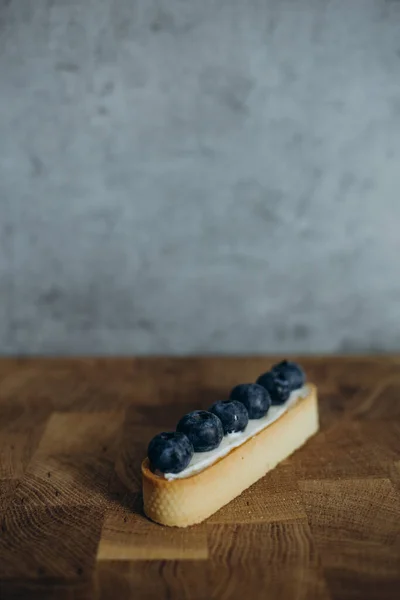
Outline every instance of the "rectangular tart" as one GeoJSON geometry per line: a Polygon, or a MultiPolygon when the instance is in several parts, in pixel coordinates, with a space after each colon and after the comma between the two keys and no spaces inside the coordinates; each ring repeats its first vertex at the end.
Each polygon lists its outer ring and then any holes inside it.
{"type": "Polygon", "coordinates": [[[169,480],[160,474],[154,473],[150,468],[149,459],[145,458],[142,464],[143,498],[145,514],[154,521],[167,526],[186,527],[203,521],[237,496],[298,449],[313,435],[317,432],[319,427],[318,414],[317,391],[315,385],[307,383],[307,393],[300,397],[278,418],[263,429],[199,472],[186,477],[169,480]]]}

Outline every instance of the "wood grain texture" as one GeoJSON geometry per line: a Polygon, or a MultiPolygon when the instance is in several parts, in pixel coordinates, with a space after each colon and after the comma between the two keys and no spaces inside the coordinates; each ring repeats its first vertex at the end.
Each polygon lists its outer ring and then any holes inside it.
{"type": "Polygon", "coordinates": [[[298,452],[201,525],[184,530],[164,528],[148,521],[143,515],[139,467],[150,438],[160,430],[171,428],[186,410],[208,407],[213,401],[223,398],[235,383],[253,380],[277,360],[272,358],[172,358],[44,360],[0,360],[0,598],[76,599],[159,598],[196,600],[250,598],[342,600],[398,599],[400,587],[400,356],[381,357],[322,357],[301,359],[310,379],[319,385],[321,432],[298,452]]]}

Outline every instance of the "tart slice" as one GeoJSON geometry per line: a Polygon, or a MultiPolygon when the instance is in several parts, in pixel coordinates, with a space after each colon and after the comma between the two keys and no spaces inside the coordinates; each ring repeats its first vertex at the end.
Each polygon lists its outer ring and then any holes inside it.
{"type": "Polygon", "coordinates": [[[184,416],[177,425],[177,431],[159,434],[149,443],[148,454],[142,464],[143,496],[145,514],[151,519],[163,525],[184,527],[201,522],[237,496],[305,443],[319,429],[316,385],[306,382],[302,369],[294,363],[283,361],[258,378],[257,383],[241,384],[233,389],[228,400],[216,403],[207,411],[195,411],[184,416]]]}

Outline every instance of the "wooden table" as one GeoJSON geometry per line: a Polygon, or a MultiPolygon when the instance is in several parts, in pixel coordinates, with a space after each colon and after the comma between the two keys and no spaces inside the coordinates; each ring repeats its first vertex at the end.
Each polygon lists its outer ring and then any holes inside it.
{"type": "Polygon", "coordinates": [[[11,598],[104,599],[243,599],[400,599],[400,357],[375,358],[302,358],[310,380],[319,384],[321,432],[301,450],[203,524],[184,530],[164,528],[148,521],[142,514],[139,467],[149,439],[160,430],[172,428],[178,417],[189,409],[208,407],[214,400],[223,398],[235,383],[253,380],[273,363],[272,358],[103,359],[65,360],[2,360],[0,366],[0,600],[11,598]]]}

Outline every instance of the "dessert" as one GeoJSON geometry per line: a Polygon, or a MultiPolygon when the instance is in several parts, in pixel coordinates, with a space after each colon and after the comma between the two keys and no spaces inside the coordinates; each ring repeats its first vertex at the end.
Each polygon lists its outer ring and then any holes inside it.
{"type": "Polygon", "coordinates": [[[259,377],[256,383],[240,384],[233,389],[228,399],[214,403],[208,411],[199,410],[189,413],[181,418],[174,432],[160,433],[150,441],[147,455],[142,464],[143,497],[145,514],[151,519],[163,525],[185,527],[202,521],[229,502],[306,442],[318,429],[318,410],[316,386],[306,382],[303,370],[295,363],[283,361],[259,377]]]}

